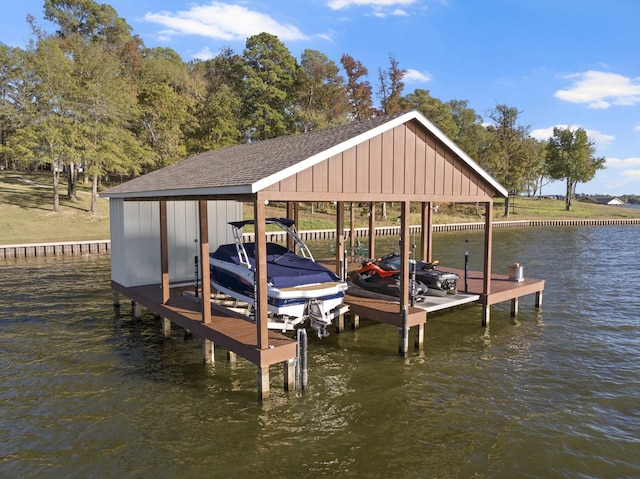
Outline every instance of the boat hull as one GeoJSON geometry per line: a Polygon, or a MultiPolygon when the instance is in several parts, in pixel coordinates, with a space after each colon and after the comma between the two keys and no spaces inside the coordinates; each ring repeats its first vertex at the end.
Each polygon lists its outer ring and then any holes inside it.
{"type": "MultiPolygon", "coordinates": [[[[344,294],[347,288],[347,284],[339,281],[330,281],[321,283],[304,283],[299,285],[279,288],[267,283],[267,304],[270,315],[269,328],[285,331],[290,331],[307,319],[311,319],[311,325],[320,335],[327,336],[326,327],[331,324],[334,318],[346,312],[348,308],[344,303],[344,294]]],[[[255,300],[254,270],[242,264],[236,264],[210,258],[211,285],[217,290],[250,306],[254,306],[255,300]]]]}

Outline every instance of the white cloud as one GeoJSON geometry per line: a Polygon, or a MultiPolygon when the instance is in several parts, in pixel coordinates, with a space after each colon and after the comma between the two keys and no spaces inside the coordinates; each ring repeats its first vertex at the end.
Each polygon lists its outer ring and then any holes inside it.
{"type": "Polygon", "coordinates": [[[422,72],[414,69],[406,69],[406,72],[403,78],[403,83],[425,83],[431,81],[432,79],[431,75],[425,71],[422,72]]]}
{"type": "Polygon", "coordinates": [[[633,130],[636,131],[640,131],[640,124],[636,126],[635,126],[633,130]]]}
{"type": "Polygon", "coordinates": [[[205,47],[193,55],[193,58],[203,60],[208,60],[215,57],[215,56],[208,47],[205,47]]]}
{"type": "MultiPolygon", "coordinates": [[[[606,166],[613,168],[636,168],[636,167],[640,168],[640,157],[633,157],[624,159],[612,158],[606,158],[606,166]]],[[[635,171],[640,171],[640,170],[633,170],[629,169],[624,173],[635,171]]]]}
{"type": "Polygon", "coordinates": [[[596,71],[589,71],[569,75],[564,78],[575,80],[573,84],[569,89],[559,90],[554,94],[556,98],[573,103],[586,103],[590,108],[601,109],[608,109],[611,105],[632,106],[640,101],[640,78],[629,78],[619,74],[596,71]]]}
{"type": "Polygon", "coordinates": [[[167,28],[160,33],[165,39],[175,35],[196,35],[225,41],[242,40],[262,32],[267,32],[276,36],[283,41],[305,40],[310,37],[293,25],[279,23],[267,14],[250,10],[243,6],[213,1],[205,5],[194,5],[188,10],[183,10],[175,12],[164,11],[156,13],[149,12],[144,16],[144,20],[162,25],[167,28]]]}
{"type": "Polygon", "coordinates": [[[349,7],[354,6],[388,7],[399,5],[409,5],[413,4],[417,0],[330,0],[327,4],[330,8],[334,10],[338,10],[349,7]]]}
{"type": "MultiPolygon", "coordinates": [[[[615,136],[611,135],[605,134],[597,130],[583,128],[586,132],[590,140],[594,140],[596,144],[596,148],[602,148],[606,149],[615,140],[615,136]]],[[[582,127],[578,125],[565,125],[555,125],[547,128],[535,129],[530,132],[530,135],[534,138],[540,140],[547,140],[553,136],[553,131],[554,127],[563,128],[563,129],[570,128],[572,131],[582,127]]]]}

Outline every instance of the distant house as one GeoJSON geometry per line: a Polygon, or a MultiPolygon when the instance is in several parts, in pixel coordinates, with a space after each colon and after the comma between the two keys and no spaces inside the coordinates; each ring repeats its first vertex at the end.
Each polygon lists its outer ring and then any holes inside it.
{"type": "Polygon", "coordinates": [[[617,206],[624,205],[625,202],[616,197],[585,197],[579,201],[585,202],[604,205],[610,205],[617,206]]]}

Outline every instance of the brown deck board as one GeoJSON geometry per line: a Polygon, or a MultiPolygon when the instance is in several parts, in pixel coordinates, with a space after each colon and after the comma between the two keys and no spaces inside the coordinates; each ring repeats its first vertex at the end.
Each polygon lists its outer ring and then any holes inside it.
{"type": "MultiPolygon", "coordinates": [[[[390,324],[398,327],[402,327],[402,316],[399,303],[391,300],[380,299],[358,296],[349,293],[345,294],[344,302],[349,305],[349,311],[352,313],[374,321],[390,324]]],[[[410,327],[426,323],[426,311],[413,307],[408,307],[407,326],[410,327]]]]}
{"type": "Polygon", "coordinates": [[[159,315],[166,318],[199,336],[210,341],[223,348],[233,352],[261,367],[276,363],[295,359],[297,353],[296,348],[297,344],[295,340],[279,333],[269,330],[268,335],[269,348],[260,351],[257,346],[257,329],[255,324],[239,314],[226,309],[213,305],[211,323],[202,323],[201,304],[193,299],[177,294],[172,294],[167,304],[162,304],[162,291],[160,285],[149,285],[126,288],[112,281],[112,288],[116,291],[125,295],[159,315]]]}
{"type": "MultiPolygon", "coordinates": [[[[492,273],[489,294],[483,294],[483,272],[475,271],[468,271],[468,291],[464,291],[464,270],[439,265],[437,269],[458,274],[460,278],[457,283],[458,291],[478,295],[479,299],[476,302],[487,306],[519,298],[528,294],[541,293],[544,289],[545,280],[524,277],[522,282],[511,281],[508,275],[492,273]]],[[[349,304],[351,312],[369,319],[396,325],[400,325],[401,319],[397,300],[385,300],[359,297],[348,293],[345,297],[345,302],[349,304]]],[[[411,314],[412,309],[410,307],[410,326],[426,322],[426,315],[424,321],[418,316],[411,314]]],[[[320,260],[327,266],[335,265],[335,260],[329,258],[320,260]]],[[[349,272],[361,266],[356,262],[349,264],[349,272]]]]}
{"type": "MultiPolygon", "coordinates": [[[[474,271],[468,271],[468,292],[480,296],[479,302],[487,306],[514,299],[530,294],[543,292],[545,281],[540,279],[526,278],[520,282],[510,280],[508,275],[492,273],[491,278],[489,295],[483,294],[483,280],[484,276],[482,272],[474,271]]],[[[464,291],[464,270],[439,266],[438,269],[455,273],[460,276],[457,285],[459,291],[464,291]]]]}

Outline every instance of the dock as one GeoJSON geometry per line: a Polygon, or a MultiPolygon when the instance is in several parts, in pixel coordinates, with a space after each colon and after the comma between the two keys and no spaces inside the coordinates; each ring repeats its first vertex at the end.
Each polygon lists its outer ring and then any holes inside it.
{"type": "MultiPolygon", "coordinates": [[[[487,295],[483,293],[483,272],[469,271],[465,282],[465,270],[443,267],[438,268],[459,275],[458,294],[441,297],[428,295],[425,300],[408,307],[406,314],[400,310],[400,301],[392,297],[374,293],[352,285],[345,296],[345,303],[349,305],[353,321],[353,329],[358,327],[360,317],[376,322],[385,323],[396,327],[400,330],[399,349],[400,354],[406,354],[408,347],[408,336],[410,327],[415,329],[415,349],[422,349],[424,341],[424,331],[428,313],[452,308],[463,304],[476,303],[483,307],[482,325],[487,327],[490,317],[490,305],[511,301],[511,316],[517,316],[520,298],[535,293],[535,307],[540,308],[542,304],[542,297],[545,281],[540,279],[525,278],[521,281],[514,281],[508,275],[498,274],[491,274],[490,291],[487,295]]],[[[344,318],[339,318],[335,328],[340,332],[344,330],[344,318]]]]}
{"type": "MultiPolygon", "coordinates": [[[[162,304],[162,289],[160,284],[126,287],[112,281],[112,290],[129,298],[134,302],[134,315],[139,316],[138,307],[143,306],[164,319],[163,328],[165,338],[170,335],[171,322],[202,338],[205,362],[212,362],[214,344],[229,351],[231,360],[237,355],[255,364],[260,372],[274,364],[283,363],[285,390],[292,390],[295,386],[295,360],[297,356],[297,341],[275,331],[268,331],[268,348],[258,349],[256,326],[247,316],[212,303],[211,322],[202,322],[202,303],[192,296],[182,294],[186,288],[178,286],[172,289],[168,303],[162,304]]],[[[269,394],[268,374],[258,378],[264,393],[269,394]],[[267,381],[266,385],[261,381],[267,381]]],[[[119,307],[119,301],[114,294],[114,305],[119,307]]]]}

